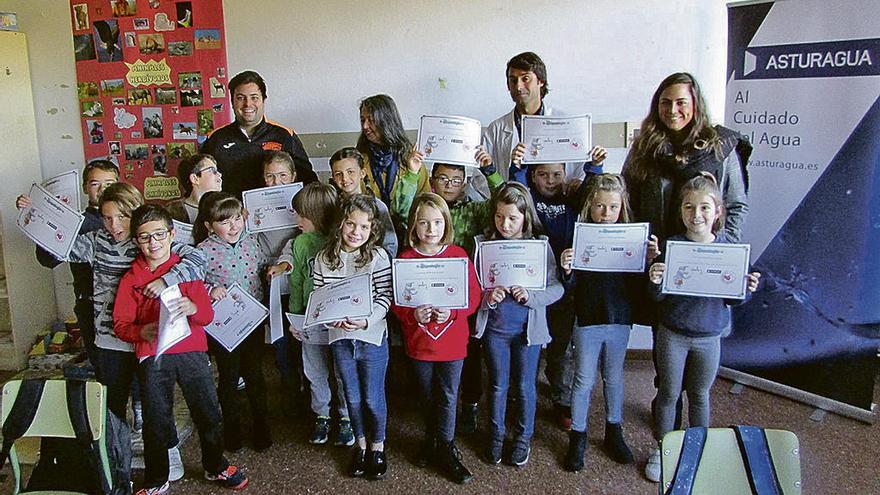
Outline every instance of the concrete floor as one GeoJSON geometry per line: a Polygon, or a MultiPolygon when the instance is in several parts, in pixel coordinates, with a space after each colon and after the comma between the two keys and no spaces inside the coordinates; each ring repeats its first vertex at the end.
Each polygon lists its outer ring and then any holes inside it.
{"type": "MultiPolygon", "coordinates": [[[[539,386],[539,404],[530,462],[523,468],[486,465],[479,457],[484,448],[482,435],[458,439],[465,463],[475,474],[474,480],[467,486],[452,485],[433,469],[418,469],[412,464],[422,433],[414,396],[395,389],[389,390],[388,450],[389,474],[387,480],[375,482],[347,478],[344,473],[349,456],[348,449],[329,446],[313,446],[307,442],[312,419],[306,410],[298,417],[284,417],[279,406],[277,373],[268,358],[265,367],[269,383],[275,445],[266,452],[257,453],[247,448],[228,457],[247,472],[251,481],[246,493],[424,493],[570,493],[603,494],[657,493],[657,485],[645,481],[642,472],[651,445],[649,404],[653,394],[651,361],[629,360],[626,365],[625,436],[636,457],[636,465],[620,466],[601,453],[604,415],[600,390],[595,390],[590,421],[590,446],[585,470],[575,474],[564,472],[560,464],[567,442],[567,435],[554,425],[543,374],[539,386]]],[[[820,423],[809,420],[814,408],[747,387],[740,395],[729,394],[731,382],[719,378],[712,390],[713,425],[750,424],[791,430],[800,438],[804,494],[880,494],[880,426],[867,424],[830,414],[820,423]]],[[[197,438],[193,435],[182,447],[186,473],[183,480],[172,484],[172,494],[221,494],[229,491],[213,486],[202,478],[197,438]]],[[[0,493],[10,493],[9,467],[0,474],[0,493]]],[[[403,380],[398,375],[389,381],[398,384],[403,380]]],[[[875,389],[875,397],[880,397],[879,384],[875,389]]],[[[141,473],[136,471],[134,480],[139,481],[141,473]]]]}
{"type": "MultiPolygon", "coordinates": [[[[249,493],[376,493],[578,493],[603,494],[656,493],[657,486],[645,480],[642,470],[652,444],[649,405],[653,394],[651,361],[631,360],[626,366],[625,436],[636,457],[636,465],[621,466],[608,459],[601,451],[604,420],[601,391],[595,391],[590,422],[590,446],[585,470],[575,474],[564,472],[560,464],[567,442],[567,435],[554,425],[546,385],[541,374],[538,412],[530,462],[523,468],[487,465],[479,458],[485,446],[481,435],[458,439],[465,463],[476,475],[470,484],[462,487],[450,483],[434,470],[417,468],[412,464],[421,436],[421,422],[414,407],[415,397],[398,392],[389,394],[389,410],[387,452],[390,469],[388,479],[376,482],[346,478],[343,472],[349,457],[347,449],[311,445],[306,441],[311,427],[311,417],[284,418],[275,407],[275,445],[267,452],[257,453],[247,448],[229,458],[247,471],[250,478],[249,493]]],[[[880,426],[865,424],[830,414],[820,424],[810,420],[811,407],[748,388],[738,395],[729,394],[731,382],[719,378],[712,390],[713,425],[750,424],[791,430],[800,438],[802,456],[803,494],[880,494],[880,426]]],[[[175,493],[229,493],[202,480],[196,437],[192,437],[183,448],[187,476],[172,486],[175,493]]],[[[271,383],[270,408],[278,404],[277,382],[272,369],[269,373],[271,383]]]]}

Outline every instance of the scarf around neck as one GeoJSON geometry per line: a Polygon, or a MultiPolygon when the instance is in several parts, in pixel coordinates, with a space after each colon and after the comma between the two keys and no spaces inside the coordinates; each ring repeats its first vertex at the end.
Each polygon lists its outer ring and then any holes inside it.
{"type": "Polygon", "coordinates": [[[399,167],[399,157],[391,147],[385,148],[373,143],[369,143],[370,159],[370,165],[372,169],[372,174],[380,193],[382,201],[390,205],[390,197],[393,186],[399,167]]]}

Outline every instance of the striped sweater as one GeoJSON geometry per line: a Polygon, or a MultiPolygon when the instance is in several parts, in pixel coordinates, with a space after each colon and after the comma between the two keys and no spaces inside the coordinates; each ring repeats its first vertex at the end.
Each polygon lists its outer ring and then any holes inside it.
{"type": "Polygon", "coordinates": [[[371,274],[373,305],[372,314],[368,319],[366,330],[348,331],[329,327],[329,342],[345,339],[359,340],[380,346],[387,332],[386,315],[391,304],[392,296],[392,279],[390,257],[383,248],[375,248],[372,261],[368,264],[357,268],[355,261],[358,255],[356,252],[351,253],[341,252],[342,266],[336,270],[331,270],[327,265],[319,253],[314,264],[314,289],[342,280],[351,276],[367,272],[371,274]]]}
{"type": "MultiPolygon", "coordinates": [[[[118,243],[106,229],[80,234],[76,240],[67,261],[75,263],[90,263],[93,271],[94,292],[93,299],[96,335],[95,344],[102,349],[133,352],[133,345],[117,338],[114,332],[113,315],[114,303],[120,279],[130,268],[139,251],[132,238],[118,243]]],[[[173,243],[171,251],[182,257],[181,262],[176,265],[162,278],[168,286],[187,281],[202,280],[204,276],[205,258],[201,252],[191,246],[173,243]]]]}

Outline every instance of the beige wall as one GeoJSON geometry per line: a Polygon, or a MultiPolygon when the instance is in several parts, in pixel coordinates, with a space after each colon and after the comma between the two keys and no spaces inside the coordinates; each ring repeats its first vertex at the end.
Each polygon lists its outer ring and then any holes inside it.
{"type": "MultiPolygon", "coordinates": [[[[569,112],[590,112],[596,123],[624,123],[643,119],[653,87],[667,74],[684,69],[695,74],[703,84],[714,120],[722,120],[725,81],[726,17],[725,1],[603,0],[510,0],[500,2],[486,0],[439,2],[430,0],[353,2],[338,0],[315,2],[225,0],[224,4],[229,74],[250,68],[262,72],[269,85],[268,116],[307,134],[357,131],[357,100],[382,91],[396,98],[407,128],[416,128],[419,116],[428,113],[460,114],[480,119],[484,125],[511,108],[503,73],[507,59],[520,51],[534,50],[547,62],[551,93],[546,101],[569,112]]],[[[28,36],[40,161],[44,177],[82,166],[83,154],[68,0],[0,0],[0,11],[17,11],[20,27],[28,36]]],[[[67,269],[58,269],[56,284],[62,315],[70,311],[67,269]]],[[[320,136],[308,136],[309,154],[319,156],[334,152],[320,136]]]]}

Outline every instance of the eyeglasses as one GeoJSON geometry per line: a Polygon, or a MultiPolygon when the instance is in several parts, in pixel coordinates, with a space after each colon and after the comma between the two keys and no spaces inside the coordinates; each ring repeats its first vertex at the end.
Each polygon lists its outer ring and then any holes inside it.
{"type": "Polygon", "coordinates": [[[151,239],[157,241],[163,241],[168,238],[170,231],[168,230],[164,230],[151,233],[146,233],[140,234],[136,236],[136,241],[140,244],[145,244],[150,243],[151,239]]]}
{"type": "Polygon", "coordinates": [[[451,179],[445,176],[439,176],[432,179],[436,181],[445,186],[450,184],[455,187],[459,187],[463,185],[465,181],[462,179],[457,177],[451,179]]]}
{"type": "Polygon", "coordinates": [[[216,166],[212,166],[205,168],[201,169],[196,172],[195,173],[196,176],[201,176],[203,172],[208,172],[212,174],[217,174],[218,170],[216,166]]]}
{"type": "Polygon", "coordinates": [[[278,179],[276,180],[283,181],[288,179],[292,176],[290,172],[268,173],[268,172],[264,174],[264,180],[268,182],[268,181],[278,179]]]}

